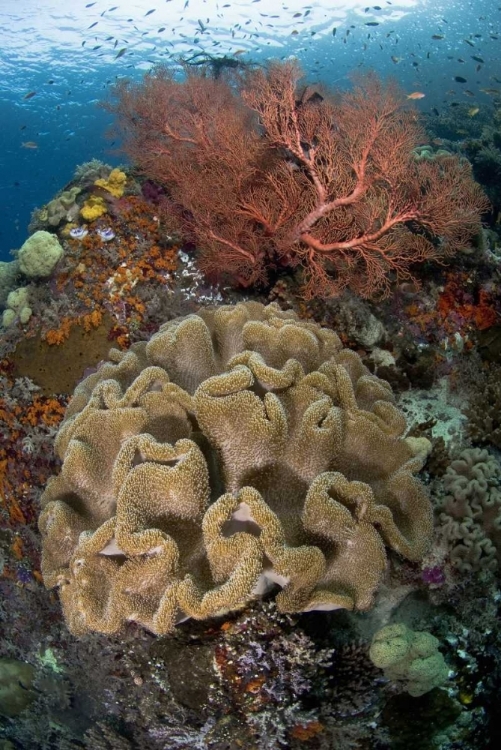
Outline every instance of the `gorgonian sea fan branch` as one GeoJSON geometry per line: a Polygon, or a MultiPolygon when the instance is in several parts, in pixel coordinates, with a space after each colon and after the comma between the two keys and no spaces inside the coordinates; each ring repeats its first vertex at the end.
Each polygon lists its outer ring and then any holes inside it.
{"type": "Polygon", "coordinates": [[[184,233],[199,247],[201,269],[221,274],[233,283],[249,285],[265,280],[270,269],[280,266],[302,267],[304,297],[335,294],[348,287],[365,297],[389,293],[392,279],[412,279],[412,265],[431,259],[440,261],[465,246],[480,227],[480,216],[489,203],[472,176],[469,163],[455,156],[437,156],[429,162],[416,160],[414,149],[425,138],[416,116],[394,84],[381,82],[374,74],[357,77],[353,91],[321,95],[307,88],[300,94],[301,71],[295,62],[284,62],[236,75],[213,78],[207,69],[188,70],[184,81],[178,81],[162,66],[147,74],[141,83],[118,83],[110,110],[116,114],[124,150],[145,176],[163,185],[178,208],[184,233]]]}

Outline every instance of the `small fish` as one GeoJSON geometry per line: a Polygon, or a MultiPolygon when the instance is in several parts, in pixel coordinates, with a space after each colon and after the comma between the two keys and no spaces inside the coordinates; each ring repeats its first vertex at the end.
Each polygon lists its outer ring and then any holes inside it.
{"type": "Polygon", "coordinates": [[[501,94],[501,93],[500,89],[494,88],[480,88],[480,91],[490,96],[496,96],[501,94]]]}
{"type": "Polygon", "coordinates": [[[397,64],[404,58],[393,56],[391,56],[391,59],[393,63],[397,64]]]}
{"type": "Polygon", "coordinates": [[[465,96],[473,97],[475,96],[474,92],[468,89],[464,89],[466,90],[463,90],[463,94],[467,95],[465,96]]]}
{"type": "Polygon", "coordinates": [[[337,29],[335,26],[332,31],[332,36],[336,36],[337,30],[337,29]]]}
{"type": "Polygon", "coordinates": [[[478,106],[474,106],[474,107],[469,108],[467,113],[469,117],[473,117],[479,113],[480,109],[478,106]]]}
{"type": "Polygon", "coordinates": [[[367,26],[376,27],[374,26],[379,26],[379,22],[366,22],[365,25],[367,26]]]}
{"type": "Polygon", "coordinates": [[[432,108],[432,112],[435,116],[439,116],[439,112],[437,108],[435,107],[432,108]]]}
{"type": "Polygon", "coordinates": [[[425,94],[422,92],[415,91],[417,92],[411,92],[413,93],[407,95],[407,99],[412,100],[417,100],[421,99],[425,97],[425,94]]]}
{"type": "Polygon", "coordinates": [[[115,56],[114,58],[115,60],[120,58],[121,57],[126,53],[127,49],[128,48],[121,48],[115,56]]]}
{"type": "Polygon", "coordinates": [[[28,100],[35,96],[37,92],[36,91],[32,91],[23,96],[23,100],[28,100]]]}
{"type": "Polygon", "coordinates": [[[93,23],[88,27],[86,28],[90,29],[94,27],[98,24],[98,21],[97,21],[93,23]]]}
{"type": "Polygon", "coordinates": [[[477,62],[479,63],[483,63],[485,62],[484,59],[478,56],[472,55],[471,58],[477,62]]]}
{"type": "Polygon", "coordinates": [[[86,3],[85,8],[89,8],[95,5],[96,3],[97,2],[93,2],[88,4],[87,5],[86,3]]]}
{"type": "Polygon", "coordinates": [[[298,13],[293,14],[293,18],[297,18],[302,16],[302,13],[300,12],[296,12],[298,13]]]}
{"type": "Polygon", "coordinates": [[[462,40],[467,44],[472,47],[475,47],[475,44],[469,40],[467,39],[462,40]]]}
{"type": "Polygon", "coordinates": [[[444,35],[438,34],[434,34],[430,37],[434,40],[440,40],[444,39],[444,35]]]}
{"type": "Polygon", "coordinates": [[[291,35],[297,35],[299,34],[298,30],[293,30],[291,33],[291,35]]]}
{"type": "Polygon", "coordinates": [[[36,149],[38,148],[38,144],[36,142],[32,141],[28,141],[26,142],[22,142],[21,146],[24,148],[29,149],[36,149]]]}
{"type": "Polygon", "coordinates": [[[160,27],[157,32],[158,33],[160,33],[166,30],[164,29],[167,27],[160,27]]]}
{"type": "Polygon", "coordinates": [[[145,13],[145,17],[150,15],[156,11],[155,7],[154,9],[151,9],[145,13]]]}
{"type": "Polygon", "coordinates": [[[461,76],[455,76],[454,79],[456,82],[461,83],[467,83],[467,79],[461,76]]]}

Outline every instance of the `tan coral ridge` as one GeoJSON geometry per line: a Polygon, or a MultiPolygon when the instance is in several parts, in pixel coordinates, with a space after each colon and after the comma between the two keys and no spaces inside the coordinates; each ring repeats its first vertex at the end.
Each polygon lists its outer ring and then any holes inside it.
{"type": "Polygon", "coordinates": [[[469,574],[488,570],[494,573],[498,571],[501,558],[501,466],[497,457],[486,449],[474,448],[466,448],[449,466],[443,478],[443,485],[446,493],[442,500],[440,510],[441,531],[449,546],[451,563],[460,573],[469,574]]]}
{"type": "Polygon", "coordinates": [[[337,334],[272,305],[250,302],[210,309],[165,323],[149,342],[135,343],[127,353],[111,349],[109,361],[77,387],[56,440],[56,449],[63,462],[61,473],[50,481],[43,495],[40,527],[43,537],[42,571],[47,588],[58,587],[67,624],[73,633],[116,633],[127,621],[135,621],[156,634],[168,633],[184,618],[204,619],[241,608],[276,582],[282,587],[275,600],[281,612],[369,608],[386,566],[385,544],[411,560],[419,560],[428,548],[432,529],[432,511],[426,492],[414,475],[423,463],[403,437],[406,424],[387,383],[369,374],[356,353],[343,348],[337,334]]]}

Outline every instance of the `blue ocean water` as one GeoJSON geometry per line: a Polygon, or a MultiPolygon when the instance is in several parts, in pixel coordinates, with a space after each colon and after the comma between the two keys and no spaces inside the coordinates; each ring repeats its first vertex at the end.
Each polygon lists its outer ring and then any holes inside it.
{"type": "Polygon", "coordinates": [[[393,76],[407,93],[425,93],[415,104],[422,112],[445,109],[454,101],[467,101],[481,108],[490,104],[501,84],[501,7],[491,0],[390,0],[378,0],[381,5],[365,5],[373,0],[318,0],[308,3],[297,0],[156,0],[94,0],[0,0],[1,68],[0,95],[0,193],[3,211],[0,226],[0,259],[5,260],[25,241],[31,212],[49,201],[71,178],[76,166],[95,157],[114,165],[123,161],[116,144],[105,137],[111,119],[98,105],[118,78],[138,79],[157,62],[178,67],[179,59],[201,54],[236,56],[247,63],[294,56],[300,61],[308,80],[336,87],[349,86],[350,71],[374,69],[383,77],[393,76]]]}

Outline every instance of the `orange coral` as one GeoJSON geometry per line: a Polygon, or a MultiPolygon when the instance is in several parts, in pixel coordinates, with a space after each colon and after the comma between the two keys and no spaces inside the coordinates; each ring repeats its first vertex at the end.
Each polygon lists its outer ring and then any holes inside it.
{"type": "Polygon", "coordinates": [[[32,403],[20,417],[20,422],[34,427],[41,422],[48,426],[58,426],[64,415],[65,408],[57,399],[44,397],[35,395],[32,403]]]}
{"type": "Polygon", "coordinates": [[[82,316],[81,321],[85,331],[87,332],[94,328],[98,328],[102,321],[103,315],[102,311],[97,309],[86,315],[82,316]]]}
{"type": "Polygon", "coordinates": [[[291,736],[295,739],[306,741],[318,735],[324,728],[322,724],[318,721],[314,720],[306,723],[301,723],[297,724],[292,728],[291,732],[291,736]]]}
{"type": "Polygon", "coordinates": [[[417,324],[423,333],[429,333],[430,329],[439,327],[444,335],[451,343],[458,333],[463,339],[467,339],[468,334],[476,330],[484,330],[494,325],[498,319],[497,313],[493,306],[488,293],[481,289],[478,293],[478,302],[473,301],[475,288],[468,274],[451,272],[446,276],[446,282],[438,297],[436,303],[426,308],[422,306],[420,302],[413,302],[404,309],[413,323],[417,324]]]}
{"type": "Polygon", "coordinates": [[[71,326],[73,322],[70,318],[67,317],[62,320],[58,329],[51,329],[47,331],[45,335],[45,339],[49,345],[59,345],[69,337],[71,326]]]}
{"type": "Polygon", "coordinates": [[[24,556],[23,542],[20,536],[16,535],[12,543],[11,548],[15,558],[20,561],[24,556]]]}
{"type": "Polygon", "coordinates": [[[265,678],[262,674],[261,676],[255,678],[249,681],[245,686],[244,691],[254,695],[259,693],[265,682],[265,678]]]}

